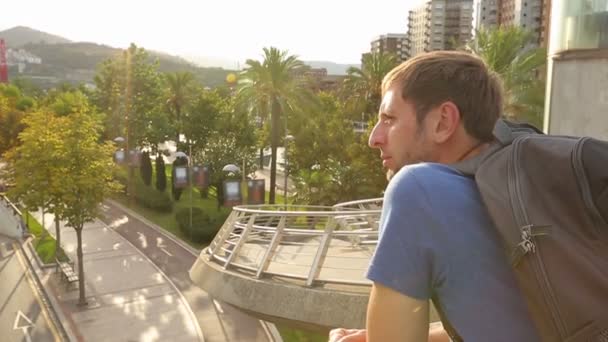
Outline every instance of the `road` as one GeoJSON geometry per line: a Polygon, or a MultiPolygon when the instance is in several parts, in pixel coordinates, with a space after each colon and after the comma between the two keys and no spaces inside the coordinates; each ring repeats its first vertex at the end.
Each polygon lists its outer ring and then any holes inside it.
{"type": "Polygon", "coordinates": [[[33,275],[27,266],[27,261],[24,254],[19,250],[18,244],[2,237],[0,241],[13,250],[8,255],[0,256],[0,329],[2,341],[39,341],[43,342],[60,340],[56,327],[52,324],[48,313],[43,308],[33,275]]]}
{"type": "Polygon", "coordinates": [[[102,220],[146,255],[176,286],[185,298],[197,318],[203,332],[206,342],[234,341],[245,342],[256,342],[269,341],[268,335],[259,320],[247,315],[228,305],[213,300],[190,280],[188,273],[197,256],[177,243],[160,233],[155,229],[124,211],[119,207],[110,202],[104,202],[102,220]]]}

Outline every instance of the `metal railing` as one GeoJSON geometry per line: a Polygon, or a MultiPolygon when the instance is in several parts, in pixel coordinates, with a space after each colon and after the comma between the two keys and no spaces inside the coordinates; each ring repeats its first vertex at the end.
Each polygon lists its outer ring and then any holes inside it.
{"type": "Polygon", "coordinates": [[[258,279],[268,275],[303,280],[306,286],[328,284],[371,285],[365,276],[369,261],[376,247],[378,236],[378,224],[381,208],[381,198],[337,204],[333,206],[257,205],[235,207],[212,242],[202,253],[209,256],[209,260],[220,265],[225,269],[237,271],[258,279]]]}

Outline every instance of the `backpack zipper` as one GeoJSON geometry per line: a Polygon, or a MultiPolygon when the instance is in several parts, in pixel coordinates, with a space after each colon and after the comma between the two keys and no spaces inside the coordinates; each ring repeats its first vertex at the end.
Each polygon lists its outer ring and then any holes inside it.
{"type": "MultiPolygon", "coordinates": [[[[521,142],[530,138],[530,136],[523,136],[513,142],[513,152],[511,156],[511,160],[508,179],[509,183],[509,191],[516,223],[520,229],[522,236],[522,240],[517,246],[514,255],[520,254],[520,260],[526,255],[530,253],[534,254],[532,264],[536,278],[541,288],[545,302],[548,304],[554,325],[557,329],[562,339],[566,337],[566,329],[560,315],[554,294],[549,283],[544,265],[539,253],[537,253],[539,247],[534,240],[534,236],[547,234],[544,230],[547,226],[536,226],[530,223],[522,198],[518,173],[519,169],[519,155],[521,142]],[[542,229],[538,232],[534,231],[538,228],[542,229]]],[[[514,268],[517,265],[513,264],[514,268]]]]}
{"type": "MultiPolygon", "coordinates": [[[[605,225],[606,223],[604,219],[598,210],[593,200],[588,181],[587,175],[584,169],[582,158],[582,150],[586,141],[590,139],[589,137],[583,137],[578,140],[574,148],[572,159],[572,163],[582,195],[583,200],[593,219],[597,225],[605,225]]],[[[596,225],[595,232],[599,234],[600,232],[596,225]]]]}

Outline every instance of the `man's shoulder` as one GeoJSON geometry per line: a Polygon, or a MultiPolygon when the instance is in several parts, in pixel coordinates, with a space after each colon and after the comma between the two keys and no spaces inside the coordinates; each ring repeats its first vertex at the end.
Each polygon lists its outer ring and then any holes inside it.
{"type": "Polygon", "coordinates": [[[439,182],[460,181],[466,178],[461,173],[445,164],[431,163],[420,163],[416,164],[408,165],[399,170],[391,180],[389,186],[406,187],[424,187],[435,184],[439,182]]]}

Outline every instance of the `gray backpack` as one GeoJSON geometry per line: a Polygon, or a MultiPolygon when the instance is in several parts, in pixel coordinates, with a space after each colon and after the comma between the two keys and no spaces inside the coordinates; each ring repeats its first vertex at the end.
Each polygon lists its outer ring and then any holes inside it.
{"type": "MultiPolygon", "coordinates": [[[[484,202],[504,244],[505,251],[510,259],[517,278],[542,341],[595,342],[608,342],[608,142],[590,138],[545,135],[532,126],[499,120],[494,130],[495,142],[477,157],[454,165],[462,173],[474,177],[484,202]]],[[[454,340],[460,340],[449,324],[446,328],[454,340]]]]}

